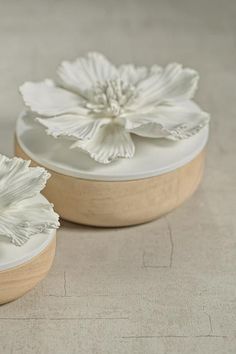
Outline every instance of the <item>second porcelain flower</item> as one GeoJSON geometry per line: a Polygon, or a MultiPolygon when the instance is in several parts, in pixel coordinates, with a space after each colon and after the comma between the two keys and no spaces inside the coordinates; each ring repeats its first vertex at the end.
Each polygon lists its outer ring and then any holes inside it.
{"type": "Polygon", "coordinates": [[[201,110],[192,100],[197,87],[198,75],[196,71],[184,68],[179,64],[173,63],[164,68],[155,65],[150,68],[127,65],[116,67],[109,62],[104,56],[98,53],[89,53],[86,58],[79,58],[74,62],[63,62],[57,71],[61,82],[57,85],[49,79],[39,83],[27,82],[20,87],[20,91],[27,106],[39,115],[37,119],[47,130],[48,134],[54,137],[69,137],[74,140],[72,147],[77,147],[87,152],[92,158],[101,163],[108,163],[118,158],[132,158],[135,152],[135,147],[130,134],[134,134],[149,138],[166,138],[174,140],[185,139],[195,134],[209,122],[209,115],[201,110]]]}
{"type": "Polygon", "coordinates": [[[21,246],[30,239],[28,238],[51,229],[55,229],[59,227],[58,214],[54,213],[53,206],[47,200],[43,201],[37,199],[40,194],[40,191],[45,187],[46,182],[50,175],[44,168],[38,167],[30,167],[30,161],[26,161],[15,157],[11,159],[0,154],[0,206],[1,210],[0,219],[0,235],[9,238],[14,245],[21,246]]]}

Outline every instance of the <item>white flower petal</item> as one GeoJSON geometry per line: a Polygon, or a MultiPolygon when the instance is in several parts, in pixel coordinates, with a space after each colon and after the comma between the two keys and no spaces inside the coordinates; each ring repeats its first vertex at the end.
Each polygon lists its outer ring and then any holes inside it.
{"type": "Polygon", "coordinates": [[[101,163],[107,164],[116,159],[120,157],[123,158],[132,158],[135,152],[135,148],[132,140],[129,133],[125,131],[123,126],[112,123],[114,124],[109,124],[102,127],[97,131],[93,139],[89,140],[78,141],[71,147],[78,147],[82,149],[88,153],[93,159],[101,163]]]}
{"type": "Polygon", "coordinates": [[[34,112],[47,116],[59,115],[65,113],[85,113],[88,111],[82,106],[83,102],[81,98],[77,95],[73,93],[63,89],[55,86],[51,80],[44,80],[46,81],[36,83],[32,82],[26,82],[20,87],[20,91],[23,97],[25,104],[34,112]]]}
{"type": "Polygon", "coordinates": [[[150,71],[150,76],[153,74],[160,74],[163,70],[164,69],[160,66],[156,64],[155,64],[151,66],[150,71]]]}
{"type": "Polygon", "coordinates": [[[154,75],[151,75],[146,79],[140,82],[137,86],[137,88],[140,92],[136,106],[139,107],[151,105],[156,105],[167,100],[186,100],[192,98],[196,90],[199,78],[198,73],[194,70],[186,68],[184,70],[180,64],[173,63],[168,65],[167,67],[162,70],[158,70],[154,75]]]}
{"type": "Polygon", "coordinates": [[[140,81],[147,77],[148,71],[147,67],[135,67],[135,66],[131,64],[127,64],[119,67],[119,71],[120,79],[129,84],[135,85],[140,81]]]}
{"type": "Polygon", "coordinates": [[[13,204],[9,207],[1,211],[0,218],[0,235],[10,238],[10,239],[15,245],[20,246],[24,244],[30,237],[39,233],[45,232],[51,229],[55,229],[59,227],[58,215],[53,211],[53,206],[48,202],[43,203],[37,201],[37,198],[31,198],[24,200],[19,203],[13,204]]]}
{"type": "Polygon", "coordinates": [[[163,105],[158,107],[155,112],[144,115],[135,114],[126,118],[125,128],[130,132],[144,137],[155,138],[166,137],[175,140],[185,139],[199,132],[209,121],[209,115],[205,112],[201,111],[197,105],[191,101],[178,102],[180,103],[177,105],[163,105]]]}
{"type": "Polygon", "coordinates": [[[58,69],[58,74],[61,79],[64,86],[82,95],[86,95],[86,91],[90,89],[98,82],[104,82],[112,79],[118,75],[117,69],[100,53],[93,52],[88,54],[86,58],[79,58],[73,62],[64,61],[58,69]]]}
{"type": "Polygon", "coordinates": [[[126,120],[126,124],[125,127],[128,132],[141,136],[151,138],[161,138],[166,137],[170,134],[164,131],[163,126],[162,124],[158,123],[158,120],[154,116],[135,115],[135,117],[130,118],[126,120]]]}
{"type": "Polygon", "coordinates": [[[66,136],[75,138],[80,139],[91,139],[95,134],[98,129],[102,126],[109,123],[112,120],[108,118],[102,118],[100,119],[98,118],[82,117],[75,115],[60,115],[62,116],[47,119],[43,118],[36,118],[37,121],[47,128],[46,133],[54,137],[66,136]]]}
{"type": "Polygon", "coordinates": [[[30,161],[26,161],[19,158],[10,159],[6,157],[1,155],[0,158],[0,208],[6,207],[13,203],[15,203],[27,198],[37,195],[45,186],[46,182],[50,175],[44,168],[38,167],[29,167],[30,161]]]}

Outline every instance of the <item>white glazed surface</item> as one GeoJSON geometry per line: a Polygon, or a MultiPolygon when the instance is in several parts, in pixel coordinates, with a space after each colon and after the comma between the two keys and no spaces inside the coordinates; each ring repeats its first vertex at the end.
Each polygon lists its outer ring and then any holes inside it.
{"type": "Polygon", "coordinates": [[[136,151],[135,155],[131,160],[127,159],[120,159],[108,165],[100,164],[92,159],[85,153],[76,149],[68,149],[72,142],[69,140],[56,139],[47,135],[44,129],[28,114],[21,114],[17,121],[16,130],[16,134],[19,145],[30,158],[41,165],[56,172],[70,176],[85,179],[94,180],[113,181],[132,180],[145,178],[160,175],[180,167],[191,161],[205,147],[208,137],[208,127],[203,128],[199,133],[187,139],[176,142],[163,139],[148,139],[135,136],[136,151]]]}
{"type": "MultiPolygon", "coordinates": [[[[43,233],[37,234],[31,237],[25,244],[20,247],[16,246],[17,245],[12,244],[10,240],[0,235],[0,271],[4,271],[24,264],[29,261],[34,257],[41,253],[50,243],[55,235],[55,230],[50,230],[46,232],[48,233],[43,233]]],[[[45,199],[41,194],[38,198],[45,201],[45,199]]]]}

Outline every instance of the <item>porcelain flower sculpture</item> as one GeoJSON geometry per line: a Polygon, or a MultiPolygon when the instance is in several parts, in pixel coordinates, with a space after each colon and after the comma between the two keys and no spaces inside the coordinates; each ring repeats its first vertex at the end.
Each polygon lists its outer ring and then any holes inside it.
{"type": "Polygon", "coordinates": [[[53,206],[45,200],[45,202],[40,201],[37,197],[45,185],[47,180],[50,176],[44,168],[38,167],[29,167],[30,161],[26,161],[19,158],[14,158],[10,159],[0,154],[0,206],[1,210],[0,217],[0,235],[8,237],[15,245],[19,246],[23,244],[32,236],[39,233],[44,232],[49,229],[59,228],[58,216],[53,210],[53,206]]]}
{"type": "Polygon", "coordinates": [[[48,134],[54,137],[68,137],[74,140],[72,148],[77,147],[87,152],[92,158],[101,163],[108,163],[117,158],[132,158],[135,152],[135,147],[132,138],[132,133],[147,138],[166,138],[174,140],[185,139],[195,134],[209,122],[209,115],[201,110],[198,106],[191,101],[197,88],[198,78],[197,72],[191,69],[183,68],[180,64],[172,63],[163,68],[156,65],[149,68],[145,67],[136,67],[132,65],[124,65],[116,67],[107,60],[101,53],[90,53],[84,58],[79,58],[74,62],[63,62],[58,70],[59,80],[58,85],[50,80],[36,83],[27,82],[20,87],[20,91],[27,106],[39,115],[37,119],[47,130],[48,134]]]}

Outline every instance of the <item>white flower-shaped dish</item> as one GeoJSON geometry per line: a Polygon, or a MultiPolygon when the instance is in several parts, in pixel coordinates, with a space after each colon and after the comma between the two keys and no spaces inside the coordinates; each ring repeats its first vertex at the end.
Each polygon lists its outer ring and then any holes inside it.
{"type": "Polygon", "coordinates": [[[46,133],[56,138],[68,138],[73,141],[70,148],[79,148],[86,152],[97,162],[106,164],[118,158],[132,158],[135,153],[136,144],[131,136],[135,135],[151,139],[164,138],[175,140],[186,139],[198,133],[209,122],[209,115],[191,101],[197,88],[198,76],[196,71],[186,68],[182,68],[181,64],[173,63],[163,68],[154,64],[151,68],[143,67],[136,67],[130,64],[116,67],[107,60],[101,53],[90,53],[84,58],[79,58],[74,62],[63,62],[58,70],[59,80],[58,84],[48,79],[42,82],[27,82],[19,88],[27,107],[37,114],[36,118],[46,129],[46,133]]]}
{"type": "Polygon", "coordinates": [[[44,187],[49,176],[45,169],[38,167],[35,168],[29,167],[29,162],[18,158],[10,159],[1,155],[0,158],[0,203],[1,207],[0,228],[0,304],[11,301],[19,297],[29,290],[33,288],[38,282],[44,278],[51,266],[54,257],[56,240],[56,229],[59,225],[58,216],[53,210],[52,205],[39,193],[44,187]]]}

